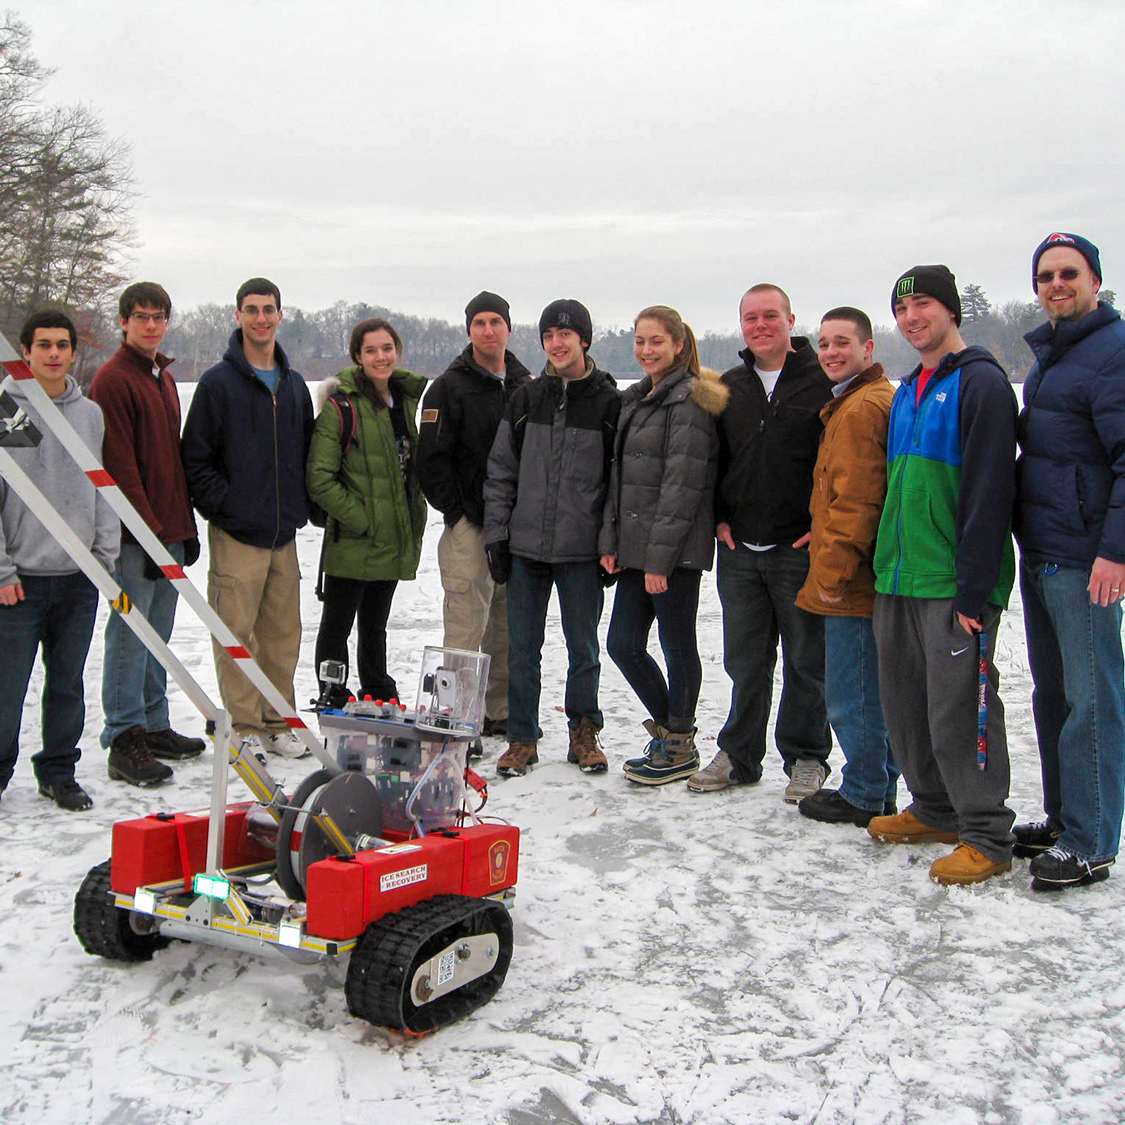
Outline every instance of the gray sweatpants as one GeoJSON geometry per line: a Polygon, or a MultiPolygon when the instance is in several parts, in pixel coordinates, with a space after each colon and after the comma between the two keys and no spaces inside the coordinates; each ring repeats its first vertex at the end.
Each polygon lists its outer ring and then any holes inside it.
{"type": "Polygon", "coordinates": [[[919,820],[937,830],[959,832],[960,838],[994,862],[1007,862],[1012,853],[1014,813],[1006,806],[1010,776],[1003,707],[998,694],[999,677],[991,655],[1000,618],[999,608],[987,606],[981,622],[989,639],[987,702],[988,712],[988,767],[982,772],[977,763],[979,643],[959,626],[951,599],[927,599],[878,594],[872,619],[879,657],[880,696],[894,754],[913,797],[911,809],[919,820]]]}

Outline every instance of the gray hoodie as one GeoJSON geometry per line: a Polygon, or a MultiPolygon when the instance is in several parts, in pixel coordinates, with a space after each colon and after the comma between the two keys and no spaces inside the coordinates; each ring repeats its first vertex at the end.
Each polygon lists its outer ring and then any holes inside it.
{"type": "MultiPolygon", "coordinates": [[[[43,435],[41,443],[35,448],[10,448],[8,452],[108,572],[112,570],[119,551],[120,524],[116,515],[56,437],[41,421],[39,412],[29,404],[21,382],[9,376],[0,385],[26,411],[43,435]]],[[[21,576],[61,576],[80,569],[9,485],[0,477],[0,586],[16,583],[21,576]]],[[[100,460],[104,431],[104,419],[99,406],[83,396],[73,378],[68,375],[63,393],[53,402],[100,460]]]]}

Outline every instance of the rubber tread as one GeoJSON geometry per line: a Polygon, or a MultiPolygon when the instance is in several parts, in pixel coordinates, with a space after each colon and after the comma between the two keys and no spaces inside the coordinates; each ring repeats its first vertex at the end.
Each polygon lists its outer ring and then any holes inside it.
{"type": "Polygon", "coordinates": [[[154,952],[167,946],[170,941],[157,933],[145,934],[137,933],[130,923],[130,911],[115,906],[111,886],[111,861],[107,860],[89,871],[75,896],[73,925],[76,935],[87,953],[119,961],[134,962],[151,960],[154,952]]]}
{"type": "Polygon", "coordinates": [[[345,986],[347,1005],[352,1015],[377,1025],[415,1034],[426,1034],[463,1017],[490,1000],[503,984],[511,960],[513,944],[512,923],[506,907],[494,901],[458,895],[440,895],[387,915],[368,926],[351,955],[345,986]],[[497,935],[500,951],[494,969],[431,1003],[416,1007],[409,994],[416,967],[458,938],[491,932],[497,935]]]}

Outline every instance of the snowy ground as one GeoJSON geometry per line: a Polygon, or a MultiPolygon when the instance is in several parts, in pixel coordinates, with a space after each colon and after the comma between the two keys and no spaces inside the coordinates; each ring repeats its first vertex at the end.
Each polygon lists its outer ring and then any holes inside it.
{"type": "MultiPolygon", "coordinates": [[[[491,811],[523,829],[513,965],[499,996],[469,1019],[422,1040],[408,1040],[350,1018],[343,999],[343,964],[288,967],[200,945],[175,944],[148,963],[123,965],[86,956],[71,932],[72,897],[87,869],[107,857],[112,822],[150,812],[196,808],[206,803],[212,754],[177,768],[174,783],[148,793],[106,780],[99,743],[100,625],[87,668],[88,719],[79,776],[97,804],[86,814],[65,814],[36,794],[28,760],[37,740],[39,672],[29,693],[21,764],[0,808],[0,1115],[4,1123],[224,1123],[282,1114],[287,1121],[428,1125],[432,1123],[814,1123],[1116,1123],[1125,1120],[1125,875],[1057,898],[1030,893],[1025,861],[983,887],[946,889],[927,880],[928,863],[944,848],[878,846],[860,829],[815,824],[783,802],[781,761],[773,751],[760,786],[695,796],[681,785],[643,791],[620,776],[620,762],[643,745],[642,711],[611,664],[602,669],[609,774],[589,778],[565,763],[565,721],[557,712],[566,662],[553,610],[544,662],[542,764],[525,778],[493,781],[500,743],[485,743],[491,811]]],[[[1022,818],[1038,813],[1038,778],[1021,621],[1014,605],[997,640],[1013,762],[1013,804],[1022,818]]],[[[400,685],[414,684],[422,646],[442,638],[435,521],[428,532],[419,580],[399,588],[389,646],[400,685]]],[[[710,575],[704,582],[699,626],[706,671],[698,723],[707,757],[727,706],[717,595],[710,575]]],[[[305,630],[297,698],[313,692],[312,649],[319,613],[312,591],[319,532],[300,534],[305,630]]],[[[210,646],[202,628],[183,610],[172,643],[189,667],[214,690],[210,646]]],[[[181,692],[173,692],[173,723],[182,732],[199,733],[201,725],[181,692]]],[[[293,785],[312,767],[283,761],[276,775],[293,785]]],[[[203,584],[205,558],[190,573],[203,584]]]]}

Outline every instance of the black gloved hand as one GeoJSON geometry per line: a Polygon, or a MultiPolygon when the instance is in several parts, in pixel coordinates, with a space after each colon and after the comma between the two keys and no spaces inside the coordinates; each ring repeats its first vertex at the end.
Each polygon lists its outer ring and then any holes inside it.
{"type": "Polygon", "coordinates": [[[489,571],[494,582],[499,585],[505,584],[509,579],[511,572],[511,555],[508,540],[502,540],[486,545],[486,552],[489,571]]]}
{"type": "Polygon", "coordinates": [[[185,541],[183,545],[184,551],[184,559],[183,566],[189,567],[198,561],[200,554],[200,541],[197,536],[185,541]]]}
{"type": "Polygon", "coordinates": [[[158,564],[150,557],[146,555],[144,563],[144,578],[153,582],[163,579],[164,575],[158,564]]]}

